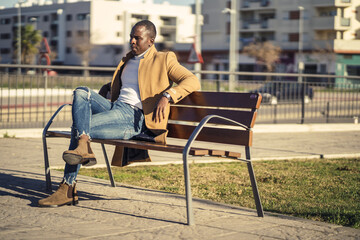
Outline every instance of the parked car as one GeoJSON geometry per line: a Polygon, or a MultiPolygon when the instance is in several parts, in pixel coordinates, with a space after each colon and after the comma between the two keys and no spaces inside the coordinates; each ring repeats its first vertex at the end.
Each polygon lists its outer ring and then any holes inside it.
{"type": "Polygon", "coordinates": [[[261,87],[251,92],[260,93],[263,98],[262,103],[276,104],[281,101],[284,102],[301,101],[304,91],[304,102],[309,103],[313,98],[313,90],[308,84],[304,84],[296,82],[268,82],[261,87]]]}

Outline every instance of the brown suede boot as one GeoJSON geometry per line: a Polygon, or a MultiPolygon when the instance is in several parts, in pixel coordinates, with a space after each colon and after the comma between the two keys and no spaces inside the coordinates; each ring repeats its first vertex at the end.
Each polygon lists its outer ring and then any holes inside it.
{"type": "Polygon", "coordinates": [[[67,163],[71,165],[83,164],[84,166],[88,166],[95,165],[96,163],[96,159],[94,154],[90,146],[90,142],[88,140],[80,139],[79,138],[78,147],[74,150],[68,150],[63,153],[63,160],[67,163]]]}
{"type": "Polygon", "coordinates": [[[48,197],[40,200],[38,202],[38,206],[43,207],[57,207],[65,205],[74,205],[78,204],[78,198],[76,188],[76,183],[72,186],[62,182],[59,187],[57,191],[48,197]]]}

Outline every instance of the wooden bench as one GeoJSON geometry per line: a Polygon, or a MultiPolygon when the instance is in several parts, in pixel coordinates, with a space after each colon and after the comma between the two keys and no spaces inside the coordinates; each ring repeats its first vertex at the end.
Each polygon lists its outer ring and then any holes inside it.
{"type": "MultiPolygon", "coordinates": [[[[213,92],[194,92],[175,105],[171,105],[171,109],[168,126],[168,137],[187,140],[186,144],[182,145],[168,144],[165,145],[157,143],[133,140],[109,140],[93,139],[92,141],[101,144],[111,183],[114,188],[115,184],[112,174],[105,147],[105,144],[140,149],[163,151],[177,153],[182,153],[183,160],[186,196],[187,216],[187,225],[194,225],[194,220],[192,206],[192,201],[189,170],[188,156],[213,156],[217,158],[221,157],[246,162],[250,178],[258,216],[263,217],[263,210],[259,195],[250,155],[250,147],[252,146],[253,128],[262,97],[257,93],[235,93],[213,92]],[[195,140],[200,141],[209,142],[208,146],[216,146],[216,143],[235,145],[245,147],[245,158],[241,158],[241,151],[229,151],[222,145],[222,150],[210,148],[194,148],[193,144],[195,140]]],[[[43,131],[43,142],[46,182],[46,188],[51,191],[51,180],[46,138],[51,137],[61,137],[70,138],[70,132],[48,130],[55,117],[65,106],[71,104],[65,104],[58,109],[51,118],[43,131]]]]}

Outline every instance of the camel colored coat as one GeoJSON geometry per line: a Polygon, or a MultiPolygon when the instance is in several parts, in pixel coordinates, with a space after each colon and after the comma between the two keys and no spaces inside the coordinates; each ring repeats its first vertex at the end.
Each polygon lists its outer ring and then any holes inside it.
{"type": "MultiPolygon", "coordinates": [[[[138,73],[138,80],[141,99],[142,103],[146,126],[150,131],[156,135],[155,141],[161,143],[166,143],[168,117],[170,110],[170,104],[166,107],[165,115],[166,119],[160,122],[155,122],[153,116],[155,108],[163,93],[165,92],[169,93],[174,103],[176,103],[192,92],[200,89],[200,83],[196,76],[184,67],[180,65],[177,60],[176,55],[172,52],[158,52],[153,44],[140,61],[138,73]],[[175,87],[172,83],[176,83],[175,87]]],[[[133,54],[130,52],[122,59],[114,73],[111,85],[111,101],[113,102],[117,100],[119,96],[122,84],[121,79],[121,73],[127,61],[133,57],[133,54]]],[[[121,147],[117,147],[113,159],[113,163],[115,158],[120,162],[124,149],[121,147]]]]}

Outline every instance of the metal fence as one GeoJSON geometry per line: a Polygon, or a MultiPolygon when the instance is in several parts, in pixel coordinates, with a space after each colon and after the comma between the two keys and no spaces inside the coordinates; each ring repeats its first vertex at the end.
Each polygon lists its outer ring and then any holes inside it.
{"type": "MultiPolygon", "coordinates": [[[[318,123],[341,122],[354,122],[360,115],[360,77],[351,77],[324,75],[304,75],[291,74],[238,72],[234,73],[215,71],[200,71],[202,90],[211,91],[229,91],[229,74],[237,75],[232,91],[243,92],[261,92],[263,97],[263,103],[259,111],[257,123],[318,123]],[[302,82],[297,82],[301,76],[302,82]]],[[[25,74],[15,74],[7,72],[9,65],[0,65],[0,122],[0,128],[35,128],[42,127],[59,106],[65,103],[71,103],[73,90],[78,86],[88,86],[96,91],[111,80],[114,68],[84,68],[60,66],[51,67],[60,72],[66,73],[70,71],[74,73],[80,73],[85,70],[90,70],[90,76],[60,74],[56,76],[50,76],[46,74],[25,74]]],[[[71,108],[66,108],[57,118],[52,126],[67,127],[71,126],[71,108]]],[[[20,66],[27,69],[42,68],[38,66],[20,66]]]]}

